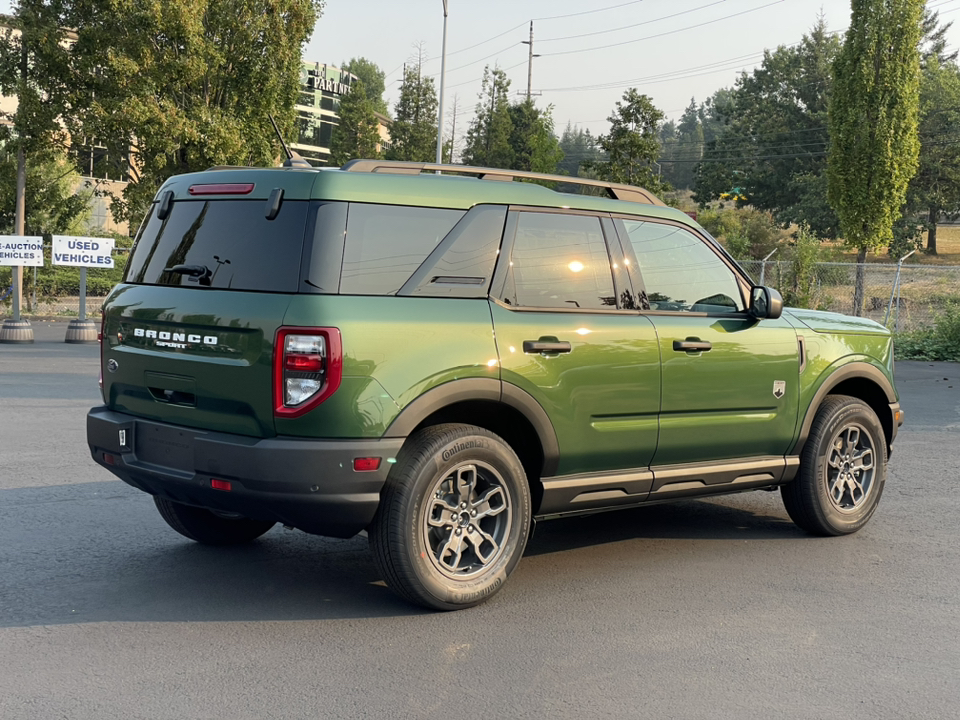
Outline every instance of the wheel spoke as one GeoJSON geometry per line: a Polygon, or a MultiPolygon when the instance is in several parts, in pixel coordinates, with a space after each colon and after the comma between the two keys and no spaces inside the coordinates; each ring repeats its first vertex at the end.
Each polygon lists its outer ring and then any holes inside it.
{"type": "Polygon", "coordinates": [[[433,498],[429,512],[427,516],[427,522],[430,527],[441,528],[454,525],[455,521],[451,514],[457,511],[457,504],[447,501],[446,497],[433,498]]]}
{"type": "Polygon", "coordinates": [[[458,570],[463,552],[463,535],[457,535],[451,530],[447,539],[437,550],[436,558],[439,563],[451,570],[458,570]],[[452,562],[447,562],[447,557],[452,555],[452,562]]]}
{"type": "Polygon", "coordinates": [[[474,532],[466,536],[474,548],[474,552],[485,566],[499,551],[499,546],[494,538],[488,533],[475,524],[474,532]],[[483,550],[489,546],[489,550],[483,550]]]}
{"type": "Polygon", "coordinates": [[[507,508],[505,496],[502,488],[498,486],[488,488],[473,504],[472,507],[476,512],[476,520],[486,517],[498,515],[507,508]]]}
{"type": "Polygon", "coordinates": [[[477,480],[477,470],[475,465],[466,465],[457,469],[455,484],[455,491],[458,498],[461,503],[470,501],[475,489],[477,480]]]}
{"type": "Polygon", "coordinates": [[[853,457],[852,462],[853,469],[858,470],[872,470],[874,466],[873,457],[873,452],[871,448],[864,448],[861,452],[853,457]]]}
{"type": "Polygon", "coordinates": [[[859,441],[860,433],[859,429],[855,427],[849,427],[846,432],[846,444],[844,450],[844,454],[848,456],[852,456],[859,441]]]}

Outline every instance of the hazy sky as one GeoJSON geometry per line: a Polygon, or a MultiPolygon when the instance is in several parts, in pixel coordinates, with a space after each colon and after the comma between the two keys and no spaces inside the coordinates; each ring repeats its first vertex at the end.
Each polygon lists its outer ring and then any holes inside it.
{"type": "MultiPolygon", "coordinates": [[[[447,120],[455,93],[466,115],[458,120],[458,135],[475,108],[485,63],[500,65],[512,81],[511,91],[526,92],[529,21],[534,19],[534,41],[533,92],[542,92],[538,104],[552,104],[558,133],[569,121],[601,134],[607,128],[606,118],[627,87],[636,87],[675,120],[694,96],[700,102],[719,88],[732,85],[740,70],[751,70],[762,58],[763,49],[797,43],[823,12],[829,30],[844,30],[849,22],[850,0],[580,0],[449,0],[446,94],[447,120]]],[[[353,56],[363,56],[377,63],[387,74],[387,95],[391,110],[396,99],[403,63],[415,54],[414,44],[422,40],[430,60],[426,65],[427,72],[439,74],[443,16],[443,0],[327,0],[327,6],[305,51],[304,59],[338,65],[353,56]]],[[[943,20],[959,19],[960,0],[930,0],[929,6],[940,11],[943,20]]],[[[960,27],[950,29],[951,46],[960,46],[960,27]]]]}

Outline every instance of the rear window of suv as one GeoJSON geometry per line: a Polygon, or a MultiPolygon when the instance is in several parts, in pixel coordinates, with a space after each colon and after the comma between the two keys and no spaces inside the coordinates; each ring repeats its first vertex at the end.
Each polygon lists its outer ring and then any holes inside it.
{"type": "Polygon", "coordinates": [[[284,201],[277,217],[272,220],[265,218],[265,200],[218,200],[185,200],[172,203],[169,215],[163,220],[157,219],[155,203],[137,239],[126,269],[124,281],[130,283],[273,292],[296,292],[300,281],[300,265],[309,201],[284,201]],[[193,274],[169,270],[178,265],[193,266],[193,274]]]}

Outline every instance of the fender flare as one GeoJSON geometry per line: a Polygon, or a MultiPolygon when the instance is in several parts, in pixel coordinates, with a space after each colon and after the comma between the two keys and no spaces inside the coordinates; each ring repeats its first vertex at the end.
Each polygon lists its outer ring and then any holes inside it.
{"type": "MultiPolygon", "coordinates": [[[[886,376],[876,367],[866,362],[856,361],[841,366],[832,372],[821,384],[808,407],[801,426],[798,438],[792,449],[791,455],[799,455],[809,435],[816,413],[826,396],[841,383],[854,378],[863,379],[873,382],[885,395],[889,404],[897,403],[895,390],[886,376]]],[[[884,419],[880,418],[882,424],[884,419]]]]}
{"type": "Polygon", "coordinates": [[[394,419],[384,433],[383,438],[406,438],[429,416],[446,407],[464,401],[486,401],[503,404],[517,411],[531,424],[539,439],[543,453],[542,478],[554,475],[558,466],[560,453],[556,432],[546,412],[536,399],[518,386],[492,378],[466,378],[448,382],[432,388],[406,405],[394,419]]]}

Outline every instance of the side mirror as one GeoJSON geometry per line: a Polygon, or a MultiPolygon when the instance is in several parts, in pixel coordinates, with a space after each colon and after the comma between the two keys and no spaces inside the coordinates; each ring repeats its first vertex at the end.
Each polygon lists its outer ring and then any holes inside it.
{"type": "Polygon", "coordinates": [[[754,286],[751,291],[750,313],[752,317],[759,319],[776,319],[781,316],[783,308],[783,299],[781,295],[777,290],[763,286],[754,286]]]}

